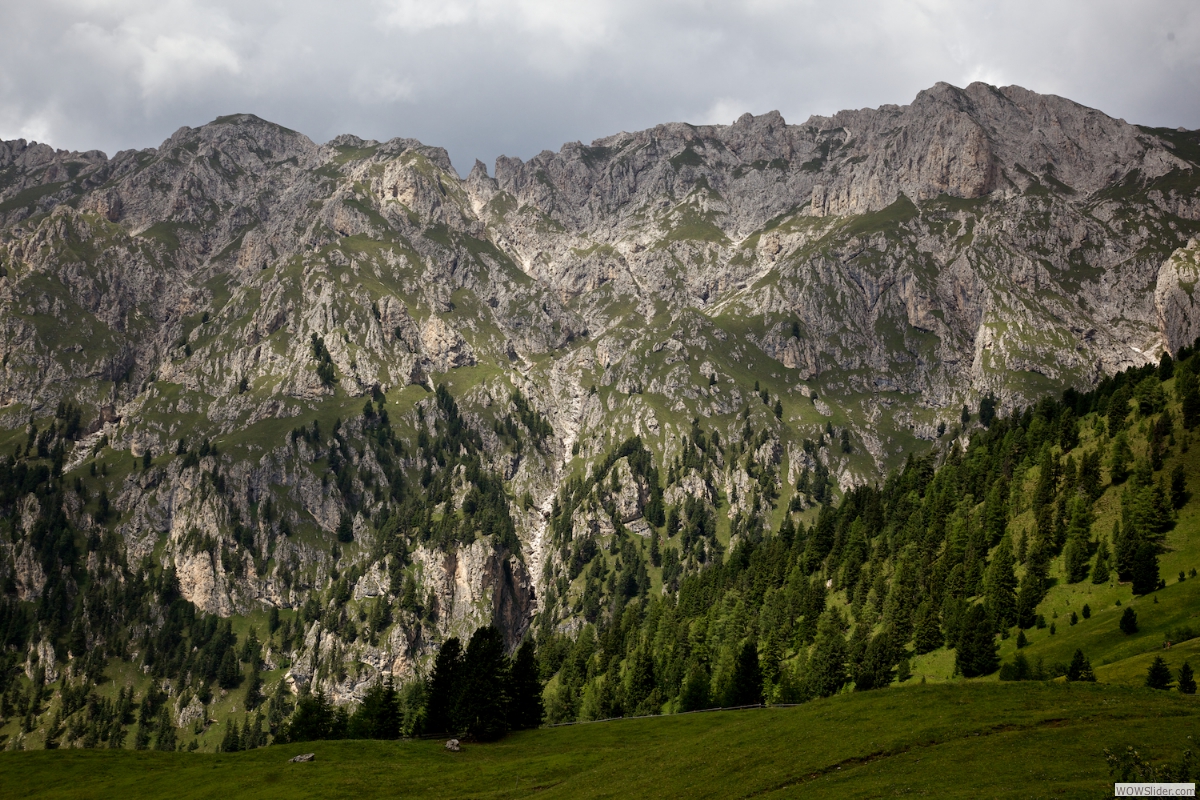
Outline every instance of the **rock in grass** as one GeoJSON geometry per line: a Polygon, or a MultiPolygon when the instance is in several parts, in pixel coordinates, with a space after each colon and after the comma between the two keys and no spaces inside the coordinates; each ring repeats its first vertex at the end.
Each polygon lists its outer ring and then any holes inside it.
{"type": "Polygon", "coordinates": [[[449,739],[445,744],[445,749],[452,752],[459,752],[461,749],[459,740],[455,739],[449,739]]]}
{"type": "Polygon", "coordinates": [[[290,763],[298,763],[311,762],[315,760],[315,753],[304,753],[306,754],[301,754],[294,757],[289,760],[290,763]]]}

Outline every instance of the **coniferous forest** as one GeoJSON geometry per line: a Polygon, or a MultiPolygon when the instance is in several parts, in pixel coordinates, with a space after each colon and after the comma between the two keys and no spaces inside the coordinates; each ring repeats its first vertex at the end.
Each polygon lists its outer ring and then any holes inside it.
{"type": "MultiPolygon", "coordinates": [[[[397,615],[428,615],[403,568],[408,550],[423,539],[452,544],[479,531],[503,542],[513,537],[508,498],[479,458],[479,435],[466,425],[449,391],[437,389],[435,436],[417,438],[425,470],[409,475],[382,396],[364,407],[361,430],[380,463],[391,470],[391,504],[378,521],[380,546],[390,551],[397,607],[377,605],[357,619],[345,615],[347,575],[292,615],[272,609],[263,628],[234,633],[232,621],[201,612],[180,595],[176,574],[151,562],[123,563],[113,532],[82,536],[62,513],[65,503],[90,504],[103,520],[109,499],[62,477],[64,444],[77,432],[82,411],[69,404],[0,464],[0,510],[10,536],[20,515],[35,515],[28,546],[48,581],[37,603],[19,602],[9,586],[0,604],[0,716],[19,721],[23,735],[41,726],[44,746],[187,749],[209,721],[179,710],[206,707],[216,695],[241,697],[241,712],[227,723],[219,748],[231,752],[276,742],[456,734],[487,742],[515,730],[553,723],[761,704],[794,704],[844,691],[878,690],[913,679],[915,662],[945,652],[956,676],[1095,681],[1088,654],[1078,649],[1070,660],[1031,663],[1020,650],[1029,637],[1067,622],[1048,618],[1042,602],[1053,585],[1129,583],[1135,596],[1150,595],[1172,578],[1158,567],[1166,536],[1192,495],[1185,466],[1191,437],[1200,420],[1200,357],[1190,347],[1154,366],[1125,370],[1086,394],[1073,391],[999,417],[990,399],[963,414],[963,427],[879,482],[837,494],[826,472],[804,470],[783,501],[771,466],[753,464],[757,436],[747,413],[743,439],[725,444],[696,421],[673,462],[659,466],[639,438],[632,438],[565,483],[550,512],[550,535],[562,558],[546,562],[548,595],[524,641],[511,651],[492,626],[442,642],[428,671],[403,684],[379,679],[358,703],[336,705],[321,692],[261,677],[263,647],[284,650],[312,620],[363,637],[379,636],[397,615]],[[635,536],[615,517],[610,537],[573,529],[573,509],[598,502],[612,510],[619,461],[651,488],[645,509],[651,535],[635,536]],[[716,532],[730,500],[716,492],[670,505],[663,499],[685,478],[744,461],[748,473],[762,478],[729,521],[728,546],[716,532]],[[458,514],[431,522],[430,509],[446,498],[455,469],[472,475],[474,487],[458,514]],[[30,675],[22,671],[24,655],[39,640],[51,647],[30,675]],[[1106,496],[1113,510],[1111,528],[1097,528],[1097,503],[1106,496]],[[999,644],[1015,637],[1017,655],[1002,665],[999,644]],[[151,679],[140,691],[125,677],[130,667],[151,679]],[[124,682],[114,696],[102,687],[124,682]]],[[[331,481],[347,468],[340,422],[328,442],[331,481]]],[[[216,447],[181,443],[176,456],[197,470],[216,447]]],[[[292,432],[291,441],[324,442],[315,423],[292,432]]],[[[1146,684],[1167,689],[1176,679],[1159,664],[1146,684]]],[[[1132,606],[1121,619],[1122,632],[1138,632],[1132,606]]],[[[203,476],[219,494],[222,477],[214,466],[203,476]]],[[[1195,691],[1188,664],[1177,689],[1195,691]]],[[[805,446],[834,447],[833,435],[805,446]]],[[[357,501],[347,479],[347,503],[357,501]]]]}

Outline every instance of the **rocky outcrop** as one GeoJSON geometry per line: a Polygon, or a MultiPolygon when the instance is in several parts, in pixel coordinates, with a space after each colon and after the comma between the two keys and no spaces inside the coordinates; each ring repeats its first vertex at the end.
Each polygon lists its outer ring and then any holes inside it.
{"type": "Polygon", "coordinates": [[[1200,336],[1200,306],[1196,302],[1195,289],[1200,280],[1200,242],[1194,239],[1189,241],[1187,247],[1176,250],[1159,270],[1154,296],[1159,326],[1166,350],[1173,353],[1182,347],[1192,345],[1200,336]]]}

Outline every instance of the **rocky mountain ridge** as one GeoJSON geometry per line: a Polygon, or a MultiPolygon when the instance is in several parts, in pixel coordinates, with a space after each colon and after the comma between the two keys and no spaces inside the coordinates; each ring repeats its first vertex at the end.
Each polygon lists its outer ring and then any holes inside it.
{"type": "MultiPolygon", "coordinates": [[[[311,597],[363,611],[380,601],[394,619],[371,641],[344,635],[346,619],[308,619],[303,644],[286,655],[294,681],[321,678],[335,697],[350,697],[381,671],[410,676],[440,639],[494,619],[518,643],[539,608],[554,625],[574,626],[586,615],[579,540],[614,549],[629,531],[644,548],[664,523],[650,509],[659,489],[664,508],[707,503],[727,544],[742,513],[771,525],[824,503],[826,477],[839,491],[873,479],[917,447],[958,436],[986,397],[1007,409],[1151,360],[1194,341],[1200,325],[1194,294],[1200,211],[1198,133],[1140,128],[1062,99],[1017,88],[937,84],[907,105],[848,111],[790,126],[776,113],[742,117],[730,126],[666,125],[495,164],[459,178],[444,150],[403,138],[381,143],[345,135],[323,145],[247,114],[180,130],[154,150],[78,154],[20,141],[0,143],[0,429],[0,451],[29,450],[48,424],[60,433],[63,472],[97,484],[65,504],[79,530],[117,533],[120,563],[174,569],[186,598],[207,613],[244,615],[272,606],[299,611],[311,597]],[[456,544],[428,540],[492,475],[502,482],[516,542],[491,534],[456,544]],[[406,474],[445,477],[447,496],[419,522],[389,530],[406,474]],[[411,444],[438,438],[458,419],[431,389],[446,384],[479,443],[455,452],[478,454],[480,469],[411,444]],[[570,513],[577,545],[552,540],[550,525],[571,481],[603,468],[570,513]],[[388,410],[398,445],[382,445],[365,400],[388,410]],[[85,410],[79,435],[64,436],[54,414],[66,402],[85,410]],[[634,467],[638,450],[607,459],[637,435],[659,472],[634,467]],[[117,514],[109,521],[95,507],[102,484],[117,514]],[[698,437],[719,443],[693,463],[698,437]],[[339,548],[334,534],[349,524],[352,543],[339,548]],[[821,489],[798,488],[820,474],[821,489]]],[[[39,599],[47,575],[16,536],[0,566],[23,602],[39,599]]]]}

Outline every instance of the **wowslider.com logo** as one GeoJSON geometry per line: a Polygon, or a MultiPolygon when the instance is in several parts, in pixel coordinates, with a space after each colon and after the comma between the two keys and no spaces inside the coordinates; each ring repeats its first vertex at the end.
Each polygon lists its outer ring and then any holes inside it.
{"type": "Polygon", "coordinates": [[[1166,797],[1195,797],[1195,783],[1115,783],[1115,797],[1151,798],[1166,797]]]}

